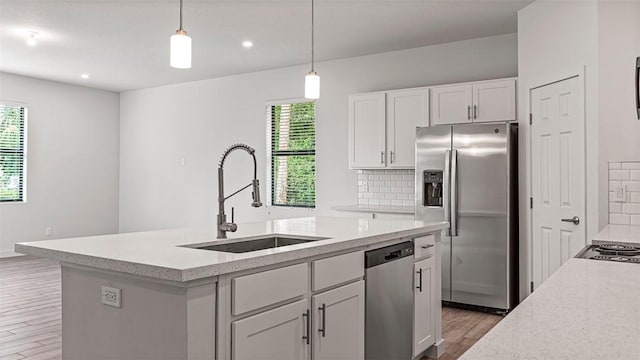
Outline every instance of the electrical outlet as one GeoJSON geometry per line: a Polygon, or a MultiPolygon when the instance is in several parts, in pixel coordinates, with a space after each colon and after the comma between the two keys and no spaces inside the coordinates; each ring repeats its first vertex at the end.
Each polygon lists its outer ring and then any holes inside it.
{"type": "Polygon", "coordinates": [[[48,236],[52,236],[52,229],[51,227],[47,227],[46,229],[45,227],[45,235],[48,236]]]}
{"type": "Polygon", "coordinates": [[[625,202],[626,200],[626,189],[624,185],[616,185],[615,187],[614,185],[613,197],[612,201],[617,202],[625,202]]]}
{"type": "Polygon", "coordinates": [[[106,305],[118,308],[122,307],[121,306],[121,289],[114,288],[106,286],[102,286],[101,297],[101,302],[106,305]]]}
{"type": "Polygon", "coordinates": [[[367,182],[364,182],[363,186],[363,190],[364,192],[368,192],[369,191],[369,187],[367,182]]]}

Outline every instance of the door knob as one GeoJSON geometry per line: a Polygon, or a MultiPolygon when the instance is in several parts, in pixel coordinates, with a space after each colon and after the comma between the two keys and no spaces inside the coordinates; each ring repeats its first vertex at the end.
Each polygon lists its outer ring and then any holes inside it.
{"type": "Polygon", "coordinates": [[[563,219],[560,221],[565,222],[570,222],[574,224],[574,225],[578,225],[580,222],[580,220],[578,216],[573,216],[572,218],[568,219],[563,219]]]}

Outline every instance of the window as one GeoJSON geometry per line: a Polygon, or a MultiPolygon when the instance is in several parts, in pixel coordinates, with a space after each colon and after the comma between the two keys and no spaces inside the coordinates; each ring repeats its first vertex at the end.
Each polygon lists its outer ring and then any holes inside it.
{"type": "Polygon", "coordinates": [[[25,193],[24,189],[25,179],[25,127],[26,109],[23,107],[0,104],[0,202],[21,202],[25,200],[25,193]]]}
{"type": "Polygon", "coordinates": [[[315,208],[315,182],[316,178],[315,137],[315,102],[290,102],[275,104],[267,106],[267,145],[268,159],[270,163],[268,179],[270,183],[268,189],[270,193],[269,200],[271,205],[276,206],[299,207],[315,208]]]}

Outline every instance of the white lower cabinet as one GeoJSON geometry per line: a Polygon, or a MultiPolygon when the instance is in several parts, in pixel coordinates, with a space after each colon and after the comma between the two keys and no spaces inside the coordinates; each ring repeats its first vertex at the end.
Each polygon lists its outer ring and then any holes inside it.
{"type": "Polygon", "coordinates": [[[313,360],[364,360],[364,334],[365,286],[363,280],[313,296],[312,301],[313,325],[313,339],[312,343],[313,355],[313,360]]]}
{"type": "Polygon", "coordinates": [[[309,301],[305,299],[300,301],[258,314],[232,323],[232,358],[236,360],[262,359],[281,360],[302,360],[309,359],[310,346],[305,338],[310,328],[307,324],[310,320],[308,317],[309,301]]]}
{"type": "Polygon", "coordinates": [[[434,289],[436,271],[435,270],[435,262],[433,256],[414,263],[415,277],[414,284],[416,284],[414,291],[414,356],[419,355],[435,343],[435,325],[434,308],[436,300],[436,293],[437,289],[434,289]]]}

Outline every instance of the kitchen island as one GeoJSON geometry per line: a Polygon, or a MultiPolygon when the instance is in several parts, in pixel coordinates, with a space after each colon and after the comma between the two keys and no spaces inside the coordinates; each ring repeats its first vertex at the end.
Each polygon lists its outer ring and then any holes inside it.
{"type": "Polygon", "coordinates": [[[239,225],[236,233],[229,233],[229,239],[216,240],[216,229],[179,229],[54,240],[16,244],[17,252],[60,261],[62,267],[63,359],[130,359],[134,358],[173,359],[247,359],[259,357],[286,359],[319,359],[338,356],[355,359],[364,357],[364,251],[408,241],[416,243],[415,264],[420,276],[404,280],[410,283],[420,281],[420,292],[416,291],[415,304],[428,304],[429,308],[414,310],[422,314],[414,323],[413,353],[416,358],[426,352],[437,356],[443,352],[440,318],[440,248],[441,232],[448,224],[443,222],[400,221],[316,217],[278,220],[239,225]],[[221,251],[220,247],[234,249],[233,245],[265,237],[298,240],[295,244],[244,252],[221,251]],[[217,246],[216,251],[198,248],[217,246]],[[419,267],[427,260],[428,268],[419,267]]]}
{"type": "Polygon", "coordinates": [[[460,360],[491,359],[603,359],[640,360],[640,264],[635,264],[572,258],[562,266],[512,312],[462,356],[460,360]]]}

